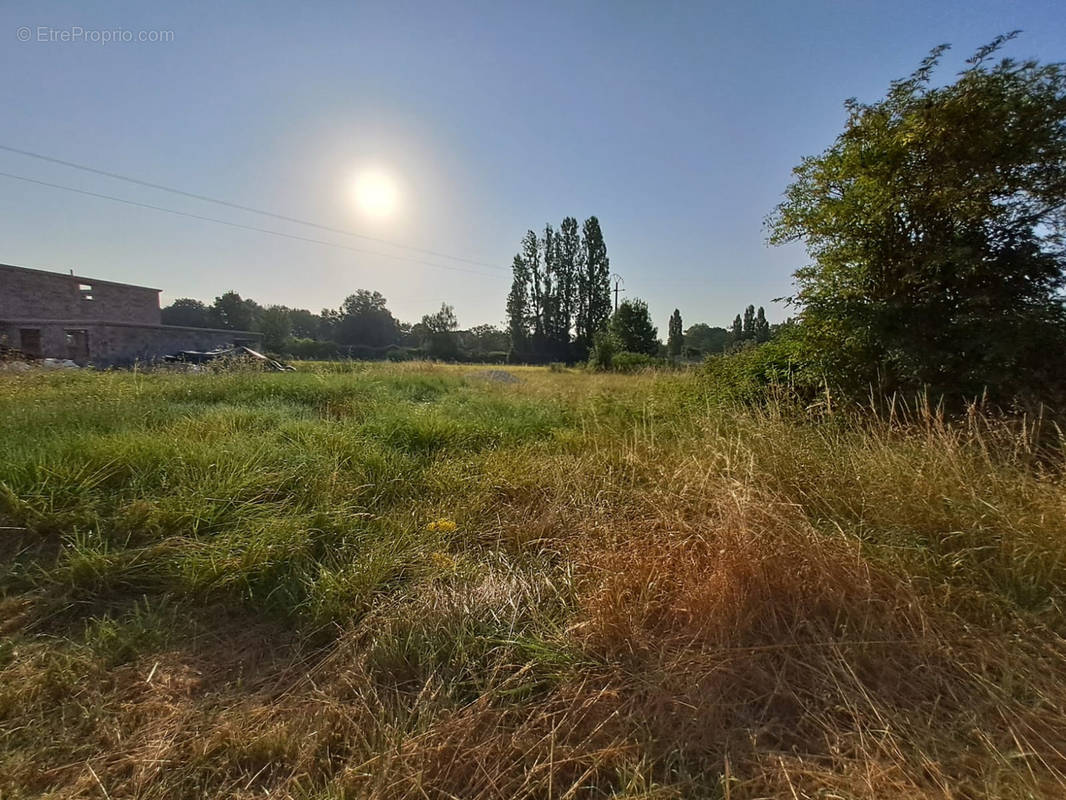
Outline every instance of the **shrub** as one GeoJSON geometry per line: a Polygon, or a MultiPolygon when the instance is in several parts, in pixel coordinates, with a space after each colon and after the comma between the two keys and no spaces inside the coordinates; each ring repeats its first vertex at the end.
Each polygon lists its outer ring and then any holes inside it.
{"type": "Polygon", "coordinates": [[[624,351],[617,354],[613,357],[612,370],[620,372],[632,372],[647,368],[667,366],[668,362],[665,359],[654,357],[641,353],[637,353],[624,351]]]}
{"type": "Polygon", "coordinates": [[[488,352],[478,351],[461,351],[459,360],[466,363],[502,364],[509,363],[521,363],[521,359],[515,362],[509,362],[510,354],[506,351],[492,351],[488,352]]]}
{"type": "Polygon", "coordinates": [[[607,331],[603,330],[596,333],[594,337],[593,349],[589,359],[589,365],[596,369],[611,370],[614,357],[617,350],[617,346],[614,337],[607,331]]]}
{"type": "Polygon", "coordinates": [[[825,388],[825,382],[817,372],[806,352],[801,338],[792,334],[785,334],[767,343],[748,346],[723,354],[706,356],[703,368],[711,395],[720,399],[750,403],[758,403],[771,398],[790,397],[803,401],[809,401],[825,388]]]}
{"type": "Polygon", "coordinates": [[[338,346],[334,342],[303,338],[294,338],[289,340],[287,348],[288,354],[297,359],[315,360],[335,358],[339,355],[338,346]]]}

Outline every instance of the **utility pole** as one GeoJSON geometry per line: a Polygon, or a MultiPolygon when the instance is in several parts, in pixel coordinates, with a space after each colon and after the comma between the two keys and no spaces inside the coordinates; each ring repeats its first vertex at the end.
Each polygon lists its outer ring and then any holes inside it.
{"type": "Polygon", "coordinates": [[[619,306],[619,293],[623,293],[626,291],[619,286],[624,282],[619,275],[615,274],[611,277],[613,277],[615,281],[615,287],[613,291],[615,298],[614,309],[617,313],[619,306]]]}

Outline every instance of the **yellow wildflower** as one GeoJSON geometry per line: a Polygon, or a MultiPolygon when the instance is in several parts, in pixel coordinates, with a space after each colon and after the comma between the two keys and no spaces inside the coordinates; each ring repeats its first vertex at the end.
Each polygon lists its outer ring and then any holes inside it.
{"type": "Polygon", "coordinates": [[[453,532],[457,529],[457,525],[453,520],[443,517],[442,517],[426,525],[426,530],[432,532],[440,532],[449,533],[453,532]]]}
{"type": "Polygon", "coordinates": [[[438,551],[431,554],[430,559],[435,567],[443,571],[454,571],[457,566],[457,562],[450,554],[438,551]]]}

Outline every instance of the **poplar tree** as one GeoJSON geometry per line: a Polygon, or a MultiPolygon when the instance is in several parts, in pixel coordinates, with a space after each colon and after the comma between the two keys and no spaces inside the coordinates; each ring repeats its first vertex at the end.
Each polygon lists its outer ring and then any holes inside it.
{"type": "Polygon", "coordinates": [[[742,338],[746,340],[750,340],[755,338],[755,306],[749,305],[744,312],[742,327],[742,338]]]}
{"type": "Polygon", "coordinates": [[[765,315],[764,308],[760,306],[757,311],[754,326],[754,337],[757,342],[762,343],[770,340],[770,327],[765,315]]]}
{"type": "Polygon", "coordinates": [[[529,347],[529,325],[530,307],[529,288],[530,276],[524,260],[520,254],[516,254],[512,263],[512,285],[507,300],[508,329],[510,340],[510,349],[509,360],[513,362],[525,361],[528,357],[529,347]]]}
{"type": "Polygon", "coordinates": [[[594,215],[584,221],[582,238],[583,266],[580,288],[584,295],[584,317],[577,332],[578,337],[587,348],[591,343],[596,332],[605,329],[611,314],[610,285],[610,269],[607,251],[599,221],[594,215]]]}
{"type": "Polygon", "coordinates": [[[583,263],[581,242],[577,219],[568,216],[562,220],[556,240],[555,268],[556,272],[556,339],[560,346],[562,359],[569,361],[573,356],[571,349],[571,331],[575,325],[576,307],[578,301],[577,280],[583,263]]]}
{"type": "Polygon", "coordinates": [[[681,355],[683,340],[684,337],[682,320],[679,309],[675,309],[669,320],[667,348],[667,352],[670,357],[676,358],[681,355]]]}
{"type": "Polygon", "coordinates": [[[529,306],[528,313],[532,329],[531,333],[533,349],[537,349],[543,339],[544,329],[544,278],[541,262],[540,243],[536,234],[533,230],[528,230],[523,239],[520,253],[524,266],[524,272],[527,277],[529,297],[529,306]]]}
{"type": "Polygon", "coordinates": [[[738,313],[733,322],[731,328],[731,333],[734,344],[743,340],[743,332],[741,316],[738,313]]]}
{"type": "Polygon", "coordinates": [[[512,359],[540,361],[554,359],[569,361],[585,359],[596,332],[606,329],[611,310],[609,281],[610,271],[606,248],[598,220],[593,216],[586,220],[580,233],[576,218],[566,216],[557,231],[548,223],[540,236],[530,229],[523,237],[520,250],[512,262],[512,284],[507,303],[512,359]]]}

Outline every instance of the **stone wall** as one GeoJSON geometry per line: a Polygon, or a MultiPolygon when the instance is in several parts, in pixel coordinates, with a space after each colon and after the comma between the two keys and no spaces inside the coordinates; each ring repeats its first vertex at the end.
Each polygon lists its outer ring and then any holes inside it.
{"type": "Polygon", "coordinates": [[[260,337],[259,333],[173,326],[83,322],[67,320],[59,322],[0,322],[0,334],[11,347],[24,348],[22,330],[39,331],[41,357],[73,360],[81,364],[90,363],[97,367],[120,366],[158,361],[164,356],[183,350],[208,350],[234,344],[244,344],[254,349],[259,347],[260,337]]]}
{"type": "Polygon", "coordinates": [[[21,319],[107,321],[159,325],[161,321],[159,302],[159,290],[64,274],[4,265],[0,265],[0,319],[17,320],[21,319]]]}
{"type": "Polygon", "coordinates": [[[134,326],[99,324],[90,334],[90,359],[95,366],[127,365],[136,362],[151,362],[181,350],[209,350],[228,345],[241,344],[257,349],[260,345],[260,335],[257,333],[173,326],[134,326]]]}

